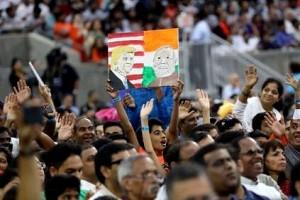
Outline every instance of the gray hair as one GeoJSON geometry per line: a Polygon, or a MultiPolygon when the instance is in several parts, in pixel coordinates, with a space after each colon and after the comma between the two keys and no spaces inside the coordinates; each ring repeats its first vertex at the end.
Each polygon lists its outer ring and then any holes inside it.
{"type": "Polygon", "coordinates": [[[118,181],[120,185],[123,179],[124,178],[129,176],[132,175],[133,166],[136,161],[141,159],[144,158],[149,158],[149,156],[145,155],[135,155],[137,156],[132,156],[122,161],[118,168],[118,181]]]}

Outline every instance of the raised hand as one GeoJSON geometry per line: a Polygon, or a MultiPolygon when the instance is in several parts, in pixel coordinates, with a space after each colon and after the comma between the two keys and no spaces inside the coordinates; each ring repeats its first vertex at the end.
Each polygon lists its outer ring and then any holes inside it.
{"type": "Polygon", "coordinates": [[[129,94],[126,94],[123,100],[124,105],[130,108],[135,108],[136,106],[134,98],[128,93],[129,94]]]}
{"type": "Polygon", "coordinates": [[[76,118],[75,114],[71,113],[68,113],[61,117],[60,122],[60,127],[58,131],[58,140],[66,140],[72,137],[73,133],[73,129],[75,125],[76,118]]]}
{"type": "Polygon", "coordinates": [[[49,87],[46,85],[43,86],[39,85],[39,91],[44,100],[48,101],[53,99],[51,97],[51,92],[49,87]]]}
{"type": "Polygon", "coordinates": [[[143,119],[147,118],[153,109],[153,103],[154,99],[153,98],[149,101],[148,101],[144,104],[143,104],[141,109],[140,114],[141,119],[143,119]]]}
{"type": "Polygon", "coordinates": [[[269,112],[267,113],[266,114],[265,119],[268,126],[277,137],[281,137],[285,132],[285,125],[284,120],[277,121],[275,114],[269,112]]]}
{"type": "Polygon", "coordinates": [[[12,120],[14,120],[16,117],[16,113],[19,107],[19,106],[18,102],[17,97],[14,93],[10,93],[9,95],[5,97],[5,101],[4,103],[3,110],[4,114],[8,115],[7,116],[7,119],[12,120]]]}
{"type": "Polygon", "coordinates": [[[292,87],[296,90],[298,87],[298,81],[290,74],[286,74],[286,84],[290,85],[292,87]]]}
{"type": "Polygon", "coordinates": [[[249,88],[247,89],[252,89],[254,87],[258,80],[257,71],[255,67],[256,66],[250,66],[246,69],[245,74],[245,87],[249,88]]]}
{"type": "Polygon", "coordinates": [[[186,101],[182,101],[179,106],[179,112],[178,116],[179,120],[185,119],[187,117],[193,114],[194,113],[196,112],[192,110],[191,112],[190,110],[192,107],[191,102],[187,100],[186,101]]]}
{"type": "Polygon", "coordinates": [[[110,82],[108,79],[106,86],[106,90],[108,94],[109,94],[111,98],[115,98],[119,95],[118,91],[113,88],[110,84],[110,82]]]}
{"type": "Polygon", "coordinates": [[[18,99],[19,104],[21,104],[26,101],[26,100],[30,98],[31,94],[31,90],[29,86],[27,85],[25,80],[19,80],[17,83],[17,87],[13,87],[13,90],[16,96],[17,96],[17,101],[18,99]]]}
{"type": "Polygon", "coordinates": [[[196,89],[196,95],[198,99],[198,101],[200,105],[202,110],[206,111],[210,109],[210,100],[206,91],[201,89],[196,89]]]}
{"type": "Polygon", "coordinates": [[[184,83],[180,80],[178,80],[176,86],[174,86],[172,87],[173,91],[173,99],[176,101],[178,101],[180,97],[180,96],[182,93],[184,87],[184,83]]]}

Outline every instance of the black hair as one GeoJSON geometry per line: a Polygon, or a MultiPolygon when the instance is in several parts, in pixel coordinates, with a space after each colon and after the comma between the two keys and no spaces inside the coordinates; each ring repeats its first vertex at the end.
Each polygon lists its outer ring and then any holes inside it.
{"type": "Polygon", "coordinates": [[[273,83],[277,84],[277,88],[279,96],[279,98],[282,96],[284,89],[282,84],[281,81],[278,80],[273,78],[269,78],[262,84],[261,91],[268,85],[268,84],[273,83]]]}
{"type": "Polygon", "coordinates": [[[0,135],[5,132],[7,132],[10,136],[10,132],[9,129],[3,126],[0,126],[0,135]]]}
{"type": "Polygon", "coordinates": [[[0,152],[3,152],[5,155],[7,160],[8,166],[9,166],[12,161],[12,155],[10,151],[5,147],[4,146],[0,146],[0,152]]]}
{"type": "Polygon", "coordinates": [[[173,162],[178,163],[180,160],[180,152],[181,148],[187,145],[192,141],[190,140],[184,140],[182,141],[177,141],[174,143],[165,151],[163,155],[165,160],[169,167],[171,167],[171,163],[173,162]]]}
{"type": "Polygon", "coordinates": [[[60,195],[64,193],[67,189],[72,189],[77,191],[79,197],[80,189],[80,181],[77,177],[68,175],[58,175],[56,176],[55,176],[46,181],[45,186],[45,196],[47,200],[57,200],[60,195]]]}
{"type": "Polygon", "coordinates": [[[124,131],[122,126],[119,121],[108,121],[104,123],[103,126],[103,130],[105,134],[105,130],[110,127],[115,126],[116,126],[120,127],[124,135],[124,131]]]}
{"type": "Polygon", "coordinates": [[[240,130],[236,131],[227,131],[217,137],[216,140],[217,143],[225,144],[229,144],[237,138],[244,136],[245,136],[245,132],[243,130],[240,130]]]}
{"type": "Polygon", "coordinates": [[[259,137],[266,137],[264,138],[269,139],[269,136],[265,133],[259,130],[255,130],[253,131],[249,133],[248,132],[249,137],[253,138],[254,139],[258,138],[259,137]]]}
{"type": "Polygon", "coordinates": [[[203,125],[199,125],[192,130],[196,130],[209,132],[214,129],[218,129],[217,128],[215,125],[211,124],[201,124],[203,125]]]}
{"type": "Polygon", "coordinates": [[[168,198],[170,199],[171,193],[172,193],[173,185],[177,182],[185,181],[199,177],[206,176],[203,168],[199,165],[194,163],[188,163],[183,163],[176,166],[170,172],[167,176],[166,179],[166,190],[168,198]]]}
{"type": "Polygon", "coordinates": [[[149,119],[148,123],[149,127],[149,132],[151,133],[153,129],[153,125],[154,127],[155,125],[163,127],[163,125],[162,121],[156,118],[151,118],[153,119],[149,119]]]}
{"type": "Polygon", "coordinates": [[[95,156],[95,172],[97,177],[99,181],[103,184],[105,183],[105,178],[101,171],[101,167],[103,166],[107,167],[111,167],[112,158],[112,154],[113,155],[123,151],[129,150],[129,146],[127,144],[115,143],[109,143],[100,148],[95,156]]]}
{"type": "Polygon", "coordinates": [[[195,154],[191,159],[191,161],[192,161],[198,164],[206,166],[204,165],[206,165],[205,158],[204,160],[205,155],[211,152],[222,149],[226,149],[227,150],[226,146],[222,144],[221,144],[214,143],[210,144],[198,150],[195,154]]]}
{"type": "Polygon", "coordinates": [[[1,200],[13,200],[17,199],[18,187],[16,186],[11,187],[8,191],[7,191],[3,197],[3,199],[1,200]]]}
{"type": "Polygon", "coordinates": [[[7,168],[4,172],[0,179],[0,188],[3,188],[10,182],[15,178],[18,177],[18,170],[15,168],[7,168]]]}
{"type": "Polygon", "coordinates": [[[216,124],[218,131],[220,134],[226,131],[227,131],[233,127],[237,124],[243,124],[236,118],[225,118],[220,120],[216,123],[216,124]]]}
{"type": "Polygon", "coordinates": [[[122,134],[116,133],[112,133],[114,134],[109,134],[107,137],[107,138],[113,140],[111,141],[120,140],[126,140],[124,141],[128,142],[128,139],[122,134]]]}
{"type": "Polygon", "coordinates": [[[14,66],[19,60],[20,62],[20,59],[16,57],[14,57],[11,61],[11,66],[12,70],[14,66]]]}
{"type": "Polygon", "coordinates": [[[189,134],[188,133],[188,138],[189,138],[197,143],[198,143],[204,139],[208,137],[209,133],[205,131],[197,131],[193,132],[189,134]]]}
{"type": "Polygon", "coordinates": [[[43,154],[42,153],[42,158],[45,162],[48,168],[49,168],[52,166],[58,169],[70,156],[75,155],[81,156],[81,148],[79,145],[72,143],[67,142],[63,142],[58,144],[53,147],[48,151],[43,154]]]}
{"type": "Polygon", "coordinates": [[[102,196],[95,199],[96,200],[117,200],[117,199],[111,196],[102,196]]]}
{"type": "MultiPolygon", "coordinates": [[[[274,151],[278,148],[282,149],[284,151],[285,148],[284,147],[281,143],[281,142],[275,139],[275,140],[268,141],[268,142],[263,145],[264,152],[263,156],[264,160],[264,163],[267,155],[270,151],[274,151]]],[[[279,174],[277,183],[280,185],[283,182],[287,180],[287,177],[285,176],[285,172],[280,172],[279,174]]],[[[265,162],[264,165],[264,173],[268,175],[269,175],[269,172],[267,168],[265,162]]]]}
{"type": "Polygon", "coordinates": [[[299,182],[300,180],[300,162],[299,162],[294,166],[293,167],[291,171],[290,178],[291,178],[290,183],[290,195],[293,197],[298,197],[298,195],[299,195],[295,186],[296,182],[299,182]]]}
{"type": "Polygon", "coordinates": [[[299,73],[300,71],[300,63],[298,62],[291,62],[289,65],[290,71],[293,73],[299,73]]]}
{"type": "Polygon", "coordinates": [[[112,140],[104,137],[105,138],[102,138],[98,139],[91,144],[98,150],[105,145],[110,143],[113,142],[112,140]]]}
{"type": "MultiPolygon", "coordinates": [[[[149,129],[149,133],[151,133],[154,125],[157,125],[162,127],[163,129],[163,125],[162,121],[156,118],[151,118],[153,119],[149,119],[148,123],[149,129]]],[[[136,133],[137,139],[139,143],[139,144],[144,150],[144,144],[143,140],[141,127],[139,127],[138,129],[137,127],[136,133]]]]}
{"type": "Polygon", "coordinates": [[[265,118],[265,117],[267,113],[266,112],[262,112],[257,114],[253,117],[252,122],[252,128],[254,131],[257,130],[261,130],[262,123],[265,118]]]}

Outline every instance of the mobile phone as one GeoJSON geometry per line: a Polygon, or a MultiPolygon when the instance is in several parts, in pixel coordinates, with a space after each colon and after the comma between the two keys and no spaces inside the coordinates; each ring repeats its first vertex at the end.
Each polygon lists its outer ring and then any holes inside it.
{"type": "Polygon", "coordinates": [[[24,107],[23,109],[24,123],[27,124],[43,124],[43,111],[41,107],[35,106],[30,106],[28,107],[24,107]]]}

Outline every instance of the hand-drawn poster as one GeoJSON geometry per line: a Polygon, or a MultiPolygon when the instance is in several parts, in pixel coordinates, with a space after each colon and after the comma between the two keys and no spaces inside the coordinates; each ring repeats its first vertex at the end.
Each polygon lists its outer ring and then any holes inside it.
{"type": "Polygon", "coordinates": [[[109,34],[108,38],[109,68],[109,79],[113,88],[120,90],[132,88],[151,87],[170,86],[175,85],[179,77],[179,52],[178,29],[164,29],[162,30],[154,30],[141,32],[121,33],[109,34]]]}

